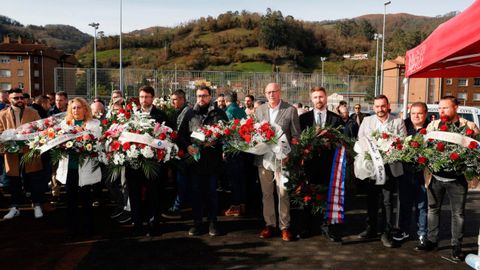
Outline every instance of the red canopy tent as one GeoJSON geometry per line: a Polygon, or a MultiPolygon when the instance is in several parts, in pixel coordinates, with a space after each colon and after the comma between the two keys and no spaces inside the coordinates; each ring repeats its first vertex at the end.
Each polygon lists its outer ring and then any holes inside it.
{"type": "Polygon", "coordinates": [[[480,0],[477,0],[469,7],[461,13],[441,25],[436,29],[432,33],[425,41],[418,46],[406,52],[405,69],[405,77],[409,78],[422,77],[467,77],[480,76],[480,0]]]}

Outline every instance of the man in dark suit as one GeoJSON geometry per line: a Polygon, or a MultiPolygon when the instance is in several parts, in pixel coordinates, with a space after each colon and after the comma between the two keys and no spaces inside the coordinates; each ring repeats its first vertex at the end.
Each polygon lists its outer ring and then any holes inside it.
{"type": "MultiPolygon", "coordinates": [[[[151,236],[157,234],[159,219],[159,197],[161,179],[153,179],[147,178],[142,169],[134,169],[127,166],[126,169],[126,181],[130,200],[132,217],[134,224],[133,235],[138,236],[143,235],[143,222],[144,216],[149,219],[148,234],[151,236]],[[142,191],[145,187],[146,196],[147,202],[148,200],[149,211],[142,211],[142,191]]],[[[154,90],[151,86],[142,86],[139,90],[140,111],[144,112],[148,112],[152,118],[158,123],[163,123],[166,119],[165,113],[153,106],[154,90]]],[[[162,177],[161,171],[158,176],[162,177]]]]}
{"type": "Polygon", "coordinates": [[[364,118],[364,117],[369,116],[369,114],[361,112],[361,105],[359,104],[355,104],[354,108],[355,112],[350,115],[350,119],[351,119],[356,122],[358,126],[360,126],[364,118]]]}
{"type": "MultiPolygon", "coordinates": [[[[305,113],[300,116],[300,123],[302,131],[309,127],[317,127],[321,128],[330,127],[336,128],[342,125],[342,119],[336,114],[327,110],[327,96],[325,88],[321,87],[312,87],[310,95],[314,109],[305,113]]],[[[305,163],[305,168],[309,182],[329,187],[331,169],[333,162],[333,157],[334,153],[333,149],[323,149],[312,159],[305,163]]],[[[336,242],[342,240],[338,234],[337,226],[324,224],[322,226],[322,233],[330,240],[336,242]]],[[[310,212],[311,210],[309,206],[304,209],[305,219],[304,230],[300,236],[307,237],[311,231],[310,229],[313,218],[310,212]]]]}

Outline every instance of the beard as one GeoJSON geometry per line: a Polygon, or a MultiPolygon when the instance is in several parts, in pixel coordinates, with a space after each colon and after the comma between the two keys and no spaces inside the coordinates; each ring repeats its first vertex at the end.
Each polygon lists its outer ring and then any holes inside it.
{"type": "Polygon", "coordinates": [[[21,102],[15,103],[15,102],[11,105],[18,108],[24,108],[25,107],[25,103],[21,102]]]}

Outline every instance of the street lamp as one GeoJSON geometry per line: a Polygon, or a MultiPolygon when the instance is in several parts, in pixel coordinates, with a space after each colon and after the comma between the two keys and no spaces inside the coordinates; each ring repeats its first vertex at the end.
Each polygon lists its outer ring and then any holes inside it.
{"type": "Polygon", "coordinates": [[[119,82],[120,90],[122,93],[123,95],[123,76],[122,57],[122,0],[120,0],[120,25],[119,44],[119,82]]]}
{"type": "Polygon", "coordinates": [[[88,25],[94,28],[94,88],[95,98],[97,95],[97,68],[96,51],[96,45],[97,35],[97,31],[99,24],[100,23],[98,23],[93,22],[88,25]]]}
{"type": "Polygon", "coordinates": [[[376,33],[374,35],[374,40],[376,40],[376,56],[375,63],[376,61],[375,70],[375,95],[376,97],[379,93],[378,92],[378,57],[379,41],[380,39],[384,39],[383,38],[382,34],[376,33]]]}
{"type": "Polygon", "coordinates": [[[386,1],[388,2],[384,2],[384,11],[383,24],[382,43],[381,65],[381,75],[380,90],[380,94],[383,94],[383,90],[384,72],[384,53],[385,35],[385,29],[386,13],[386,9],[387,5],[391,4],[391,1],[386,1]]]}
{"type": "Polygon", "coordinates": [[[327,58],[325,57],[321,57],[320,59],[322,63],[321,70],[321,85],[323,88],[324,84],[324,62],[325,62],[327,58]]]}

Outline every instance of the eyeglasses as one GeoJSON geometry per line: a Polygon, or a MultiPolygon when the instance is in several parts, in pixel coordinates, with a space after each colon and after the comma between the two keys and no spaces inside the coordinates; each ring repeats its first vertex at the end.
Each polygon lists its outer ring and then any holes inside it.
{"type": "Polygon", "coordinates": [[[270,91],[264,93],[267,95],[273,94],[280,91],[278,90],[274,91],[270,91]]]}
{"type": "Polygon", "coordinates": [[[354,109],[360,109],[360,107],[354,107],[354,109]]]}
{"type": "Polygon", "coordinates": [[[22,96],[17,96],[12,98],[15,100],[24,100],[24,97],[22,96]]]}
{"type": "Polygon", "coordinates": [[[207,94],[203,95],[197,95],[197,98],[205,98],[211,96],[209,95],[205,95],[207,94]]]}

